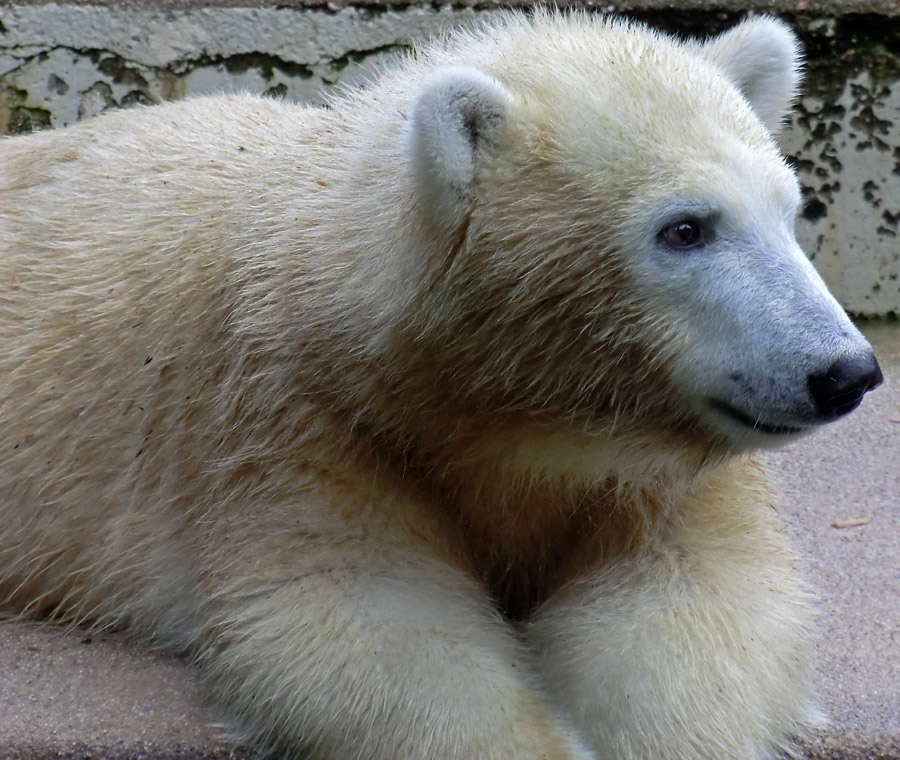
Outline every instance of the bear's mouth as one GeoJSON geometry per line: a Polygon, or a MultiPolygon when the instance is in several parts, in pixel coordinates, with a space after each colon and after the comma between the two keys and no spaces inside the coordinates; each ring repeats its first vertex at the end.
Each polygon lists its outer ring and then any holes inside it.
{"type": "Polygon", "coordinates": [[[757,417],[752,416],[724,402],[714,399],[709,402],[713,408],[733,421],[758,433],[775,436],[797,435],[806,431],[807,427],[800,425],[776,424],[764,422],[757,417]]]}

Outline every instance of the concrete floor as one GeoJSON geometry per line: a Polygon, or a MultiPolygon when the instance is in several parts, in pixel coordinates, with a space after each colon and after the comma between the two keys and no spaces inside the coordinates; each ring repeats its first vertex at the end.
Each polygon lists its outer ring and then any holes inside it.
{"type": "Polygon", "coordinates": [[[817,643],[819,688],[832,725],[811,752],[817,758],[859,758],[900,759],[900,322],[863,326],[878,355],[885,377],[884,385],[869,395],[857,412],[796,444],[764,456],[781,485],[786,520],[808,562],[808,572],[821,594],[820,638],[817,643]],[[833,527],[857,519],[868,521],[855,527],[833,527]]]}
{"type": "MultiPolygon", "coordinates": [[[[765,456],[782,487],[786,520],[806,558],[808,572],[821,593],[821,635],[817,643],[818,675],[823,704],[831,719],[830,727],[807,750],[807,756],[821,760],[900,760],[900,322],[865,327],[879,356],[887,380],[853,415],[792,446],[765,456]],[[854,527],[834,527],[849,521],[866,521],[854,527]]],[[[228,741],[216,715],[202,704],[198,674],[169,657],[145,652],[125,641],[2,621],[0,625],[0,758],[215,758],[244,757],[228,741]]]]}

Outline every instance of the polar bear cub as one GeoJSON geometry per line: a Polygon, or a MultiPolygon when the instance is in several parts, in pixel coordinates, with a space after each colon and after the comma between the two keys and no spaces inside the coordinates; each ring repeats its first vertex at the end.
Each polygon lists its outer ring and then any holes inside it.
{"type": "Polygon", "coordinates": [[[492,760],[761,760],[775,757],[816,716],[807,678],[808,603],[765,476],[746,452],[782,443],[851,411],[881,379],[875,356],[799,250],[792,229],[800,198],[797,182],[772,141],[797,86],[799,53],[792,33],[776,19],[754,18],[705,43],[681,43],[633,24],[579,14],[507,15],[419,50],[366,90],[348,93],[323,110],[244,96],[215,97],[111,114],[74,127],[0,142],[0,364],[3,455],[0,459],[0,598],[22,613],[121,628],[185,654],[205,668],[210,692],[257,744],[294,758],[492,760]]]}

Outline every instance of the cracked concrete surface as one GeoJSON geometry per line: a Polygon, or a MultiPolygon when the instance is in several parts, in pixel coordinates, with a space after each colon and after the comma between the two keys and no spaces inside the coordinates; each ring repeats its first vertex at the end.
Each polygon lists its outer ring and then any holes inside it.
{"type": "MultiPolygon", "coordinates": [[[[0,7],[0,90],[8,113],[18,107],[46,113],[39,126],[60,127],[114,106],[156,102],[219,91],[245,90],[321,104],[338,80],[346,84],[361,83],[386,59],[412,43],[484,15],[471,10],[442,7],[418,7],[374,13],[362,8],[347,8],[336,13],[278,8],[202,8],[176,12],[95,7],[50,5],[0,7]],[[99,85],[105,97],[95,95],[99,85]]],[[[8,131],[12,118],[5,116],[8,131]]]]}

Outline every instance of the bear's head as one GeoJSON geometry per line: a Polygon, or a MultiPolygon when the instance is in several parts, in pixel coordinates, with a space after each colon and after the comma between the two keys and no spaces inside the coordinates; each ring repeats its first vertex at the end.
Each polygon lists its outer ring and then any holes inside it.
{"type": "Polygon", "coordinates": [[[677,437],[723,452],[777,444],[851,411],[882,378],[872,350],[831,295],[795,241],[794,224],[801,198],[796,178],[773,141],[800,80],[798,42],[786,26],[772,18],[752,18],[707,43],[679,42],[635,25],[588,17],[539,14],[536,20],[510,19],[497,30],[430,53],[432,65],[419,82],[406,130],[406,151],[417,200],[440,254],[423,262],[419,297],[404,327],[420,351],[442,370],[440,381],[473,408],[506,412],[605,436],[621,432],[677,437]]]}

